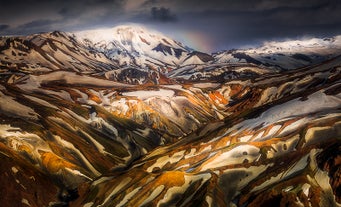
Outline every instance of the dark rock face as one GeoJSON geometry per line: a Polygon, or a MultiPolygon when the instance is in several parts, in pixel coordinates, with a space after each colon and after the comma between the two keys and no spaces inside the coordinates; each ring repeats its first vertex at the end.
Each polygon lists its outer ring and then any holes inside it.
{"type": "Polygon", "coordinates": [[[0,167],[0,175],[1,185],[0,192],[2,196],[0,198],[0,202],[2,206],[32,206],[36,207],[43,206],[47,206],[51,203],[60,204],[64,204],[58,198],[59,190],[59,186],[57,182],[56,184],[50,175],[46,174],[41,171],[15,155],[11,150],[7,148],[4,144],[0,143],[0,160],[1,158],[0,167]]]}
{"type": "MultiPolygon", "coordinates": [[[[332,145],[331,144],[330,148],[324,150],[318,157],[318,163],[320,168],[328,172],[329,180],[331,187],[338,203],[341,203],[341,179],[340,181],[341,173],[341,143],[337,143],[332,145]]],[[[337,134],[340,135],[340,132],[337,134]]]]}
{"type": "Polygon", "coordinates": [[[196,51],[194,51],[188,55],[190,56],[188,57],[196,56],[201,60],[204,62],[206,62],[213,61],[214,59],[211,55],[204,53],[196,51]]]}
{"type": "Polygon", "coordinates": [[[151,50],[154,50],[158,52],[162,52],[164,55],[172,55],[172,52],[171,47],[168,46],[164,44],[161,43],[159,44],[154,48],[151,50]]]}
{"type": "Polygon", "coordinates": [[[233,57],[237,58],[238,59],[244,59],[247,61],[245,62],[252,63],[257,65],[261,65],[263,63],[259,61],[244,53],[232,53],[233,57]]]}

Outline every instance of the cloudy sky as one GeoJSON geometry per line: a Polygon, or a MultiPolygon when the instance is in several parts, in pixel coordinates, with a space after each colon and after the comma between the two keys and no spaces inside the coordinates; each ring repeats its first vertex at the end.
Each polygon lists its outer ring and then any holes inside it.
{"type": "Polygon", "coordinates": [[[220,50],[243,47],[258,44],[266,40],[277,40],[313,37],[329,37],[341,34],[341,0],[335,0],[73,0],[0,0],[0,35],[19,35],[57,30],[68,31],[77,31],[81,30],[116,26],[122,24],[133,23],[142,24],[149,28],[160,31],[196,49],[207,52],[212,52],[220,50]]]}

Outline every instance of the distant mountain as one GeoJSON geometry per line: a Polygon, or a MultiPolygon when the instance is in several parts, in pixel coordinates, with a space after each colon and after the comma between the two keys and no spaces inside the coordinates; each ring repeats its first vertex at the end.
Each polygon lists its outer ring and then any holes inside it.
{"type": "Polygon", "coordinates": [[[55,31],[55,32],[36,34],[27,36],[7,37],[0,37],[0,68],[5,70],[14,71],[25,73],[40,73],[58,70],[66,70],[87,73],[101,72],[118,68],[118,65],[109,59],[102,53],[94,53],[90,51],[82,44],[76,40],[67,33],[55,31]]]}
{"type": "Polygon", "coordinates": [[[193,50],[186,46],[159,33],[151,31],[135,25],[136,26],[119,26],[111,29],[83,31],[75,34],[55,31],[55,32],[36,34],[27,36],[9,37],[2,37],[0,40],[0,66],[4,78],[12,81],[26,74],[39,74],[59,70],[78,72],[84,74],[89,74],[111,80],[132,84],[152,84],[173,83],[179,80],[183,81],[194,80],[224,80],[248,76],[257,76],[266,73],[275,72],[264,68],[256,70],[254,65],[252,70],[240,68],[236,69],[229,64],[223,63],[217,63],[213,65],[214,59],[211,55],[193,50]],[[15,75],[9,79],[7,76],[15,75]]]}
{"type": "Polygon", "coordinates": [[[266,42],[261,46],[256,48],[242,49],[238,49],[220,52],[213,54],[216,63],[251,63],[260,66],[283,70],[294,69],[310,65],[319,63],[341,54],[341,35],[330,38],[314,38],[302,40],[291,40],[279,42],[274,41],[270,42],[266,42]]]}
{"type": "Polygon", "coordinates": [[[108,29],[83,31],[74,33],[56,32],[36,34],[27,36],[5,37],[0,37],[0,67],[3,75],[12,76],[14,71],[16,76],[24,74],[34,74],[62,70],[73,71],[131,84],[154,84],[173,83],[179,81],[201,81],[205,80],[216,81],[224,81],[238,78],[257,77],[266,74],[320,63],[341,53],[341,36],[336,36],[332,38],[321,39],[315,38],[311,39],[280,42],[266,42],[263,46],[252,49],[241,49],[219,52],[212,55],[193,50],[183,44],[160,33],[137,25],[123,25],[108,29]]]}
{"type": "Polygon", "coordinates": [[[187,62],[190,61],[197,63],[193,58],[197,57],[199,61],[198,63],[203,63],[212,59],[210,55],[206,54],[205,55],[211,58],[203,58],[203,53],[195,52],[187,46],[164,35],[158,32],[150,30],[141,26],[135,25],[123,25],[108,29],[83,31],[75,33],[75,38],[87,45],[92,50],[99,51],[105,54],[109,58],[122,66],[136,66],[144,68],[146,67],[151,68],[162,68],[160,69],[174,68],[187,62]]]}

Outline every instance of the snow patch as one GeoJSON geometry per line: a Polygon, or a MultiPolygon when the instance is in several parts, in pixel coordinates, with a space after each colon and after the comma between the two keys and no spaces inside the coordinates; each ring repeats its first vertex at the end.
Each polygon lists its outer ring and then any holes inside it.
{"type": "Polygon", "coordinates": [[[125,195],[125,196],[121,201],[118,205],[117,203],[117,207],[121,207],[124,206],[136,193],[143,187],[139,187],[135,189],[129,193],[125,195]]]}
{"type": "Polygon", "coordinates": [[[31,205],[27,199],[23,198],[22,197],[21,203],[26,205],[31,206],[31,205]]]}
{"type": "Polygon", "coordinates": [[[140,91],[126,92],[121,95],[127,96],[131,96],[136,97],[142,100],[144,100],[153,97],[157,97],[170,98],[174,96],[175,92],[173,90],[169,90],[162,89],[155,91],[140,91]]]}
{"type": "Polygon", "coordinates": [[[106,206],[105,204],[110,200],[113,195],[114,195],[126,186],[132,179],[129,177],[125,177],[127,178],[123,178],[125,179],[121,181],[120,184],[118,184],[106,198],[102,204],[103,205],[98,205],[101,206],[106,206]]]}
{"type": "Polygon", "coordinates": [[[16,174],[19,170],[15,167],[13,166],[11,169],[14,174],[16,174]]]}
{"type": "Polygon", "coordinates": [[[175,163],[179,161],[183,158],[185,151],[186,150],[182,150],[182,151],[174,153],[171,157],[169,155],[158,158],[154,164],[149,167],[148,166],[147,172],[152,172],[155,167],[157,167],[161,168],[169,162],[171,164],[175,163]]]}
{"type": "Polygon", "coordinates": [[[95,202],[91,202],[84,204],[83,207],[92,207],[94,203],[95,202]]]}
{"type": "Polygon", "coordinates": [[[139,206],[142,206],[146,204],[147,204],[153,200],[163,191],[165,187],[164,185],[159,185],[161,186],[156,187],[146,200],[144,200],[144,202],[139,206]]]}
{"type": "Polygon", "coordinates": [[[221,153],[212,159],[207,161],[203,166],[201,170],[203,171],[209,169],[217,168],[229,165],[241,163],[246,159],[250,162],[254,161],[255,160],[260,156],[259,152],[259,148],[255,147],[251,145],[242,145],[234,148],[229,151],[221,153]]]}

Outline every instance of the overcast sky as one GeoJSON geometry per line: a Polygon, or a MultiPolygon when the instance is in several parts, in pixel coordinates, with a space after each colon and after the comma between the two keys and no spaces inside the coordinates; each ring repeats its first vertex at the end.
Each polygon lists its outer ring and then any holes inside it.
{"type": "Polygon", "coordinates": [[[70,31],[107,27],[130,23],[138,23],[162,32],[196,49],[206,52],[210,52],[258,44],[266,40],[281,40],[289,38],[320,37],[329,37],[341,34],[341,0],[206,0],[73,0],[0,0],[0,35],[18,35],[57,30],[70,31]]]}

